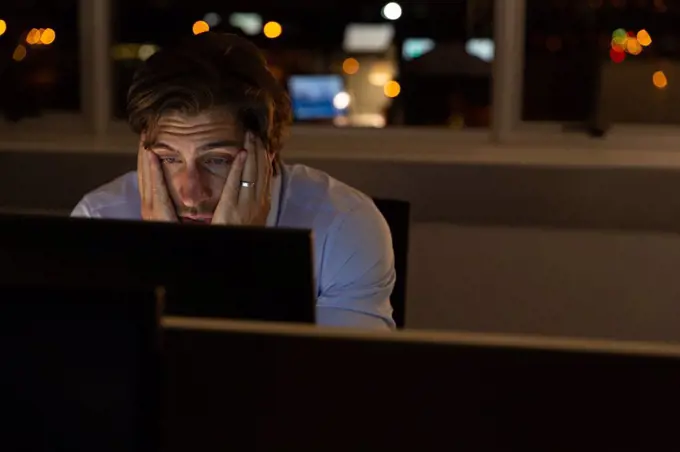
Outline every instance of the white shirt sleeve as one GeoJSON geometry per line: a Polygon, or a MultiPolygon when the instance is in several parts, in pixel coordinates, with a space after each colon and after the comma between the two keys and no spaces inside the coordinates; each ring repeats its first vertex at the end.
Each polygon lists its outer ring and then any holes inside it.
{"type": "Polygon", "coordinates": [[[393,289],[396,277],[394,266],[394,257],[390,230],[384,218],[373,204],[367,203],[359,208],[338,218],[325,239],[320,276],[320,293],[317,303],[317,324],[329,326],[342,326],[375,329],[391,329],[395,327],[392,317],[392,309],[389,298],[393,289]]]}
{"type": "Polygon", "coordinates": [[[71,217],[93,218],[94,216],[85,198],[83,198],[75,207],[71,213],[71,217]]]}

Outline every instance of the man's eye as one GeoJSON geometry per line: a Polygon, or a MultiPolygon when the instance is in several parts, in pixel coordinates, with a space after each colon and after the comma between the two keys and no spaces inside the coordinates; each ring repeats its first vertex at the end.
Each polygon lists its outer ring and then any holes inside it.
{"type": "Polygon", "coordinates": [[[160,162],[167,165],[181,163],[180,159],[176,157],[166,156],[163,156],[159,157],[160,162]]]}
{"type": "Polygon", "coordinates": [[[205,163],[209,165],[221,166],[230,164],[233,162],[233,158],[227,157],[210,157],[205,160],[205,163]]]}

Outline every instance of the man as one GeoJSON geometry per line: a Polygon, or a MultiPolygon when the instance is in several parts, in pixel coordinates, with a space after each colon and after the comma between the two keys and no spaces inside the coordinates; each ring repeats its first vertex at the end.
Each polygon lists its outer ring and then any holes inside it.
{"type": "Polygon", "coordinates": [[[279,156],[291,115],[290,99],[268,69],[262,55],[253,44],[234,35],[203,33],[188,40],[177,48],[158,52],[137,71],[128,94],[129,123],[139,136],[138,170],[127,174],[86,195],[74,209],[72,216],[226,225],[251,225],[312,229],[315,237],[315,266],[317,282],[317,323],[322,325],[385,329],[394,327],[389,299],[395,280],[392,245],[389,227],[369,197],[321,172],[305,166],[283,164],[279,156]]]}

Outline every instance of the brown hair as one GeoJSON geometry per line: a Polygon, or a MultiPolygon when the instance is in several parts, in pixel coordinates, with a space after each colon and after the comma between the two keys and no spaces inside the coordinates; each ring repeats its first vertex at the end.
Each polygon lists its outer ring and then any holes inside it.
{"type": "Polygon", "coordinates": [[[162,115],[172,112],[194,115],[213,108],[224,108],[235,116],[244,129],[252,132],[262,140],[268,150],[274,153],[277,160],[291,122],[291,104],[288,95],[269,70],[263,55],[255,45],[238,35],[208,32],[188,38],[177,47],[157,52],[136,71],[128,93],[127,108],[130,126],[137,133],[146,132],[148,146],[155,138],[154,129],[162,115]]]}

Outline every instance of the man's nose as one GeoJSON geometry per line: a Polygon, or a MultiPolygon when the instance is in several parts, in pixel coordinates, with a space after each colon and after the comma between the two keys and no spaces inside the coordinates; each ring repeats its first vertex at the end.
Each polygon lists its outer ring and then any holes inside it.
{"type": "Polygon", "coordinates": [[[196,167],[187,167],[180,177],[180,182],[179,193],[182,203],[187,207],[198,207],[210,199],[212,194],[203,174],[196,167]]]}

